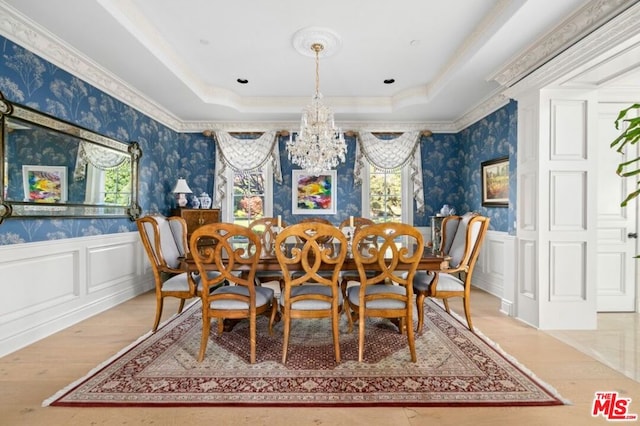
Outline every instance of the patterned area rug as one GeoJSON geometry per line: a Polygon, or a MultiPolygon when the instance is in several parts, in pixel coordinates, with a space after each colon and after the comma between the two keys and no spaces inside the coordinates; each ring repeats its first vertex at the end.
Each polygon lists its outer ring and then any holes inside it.
{"type": "Polygon", "coordinates": [[[205,359],[201,364],[197,362],[201,329],[200,303],[196,303],[167,322],[158,332],[143,337],[85,377],[45,401],[42,405],[86,407],[91,406],[505,406],[562,405],[563,401],[550,387],[544,384],[487,339],[470,331],[433,301],[427,300],[424,332],[416,336],[418,363],[411,363],[406,339],[389,321],[372,319],[367,323],[365,362],[357,363],[357,327],[352,334],[346,332],[346,318],[341,324],[342,363],[335,364],[328,320],[293,320],[287,366],[281,364],[282,323],[276,325],[273,336],[268,335],[266,317],[258,320],[257,363],[249,364],[248,322],[243,320],[230,332],[217,337],[214,324],[205,359]]]}

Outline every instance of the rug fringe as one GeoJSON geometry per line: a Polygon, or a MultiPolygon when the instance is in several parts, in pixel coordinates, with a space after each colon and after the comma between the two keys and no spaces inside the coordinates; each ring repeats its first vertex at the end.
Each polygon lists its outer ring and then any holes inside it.
{"type": "MultiPolygon", "coordinates": [[[[55,401],[77,386],[90,377],[105,367],[153,334],[153,331],[149,331],[125,347],[109,358],[92,369],[82,377],[66,386],[42,402],[41,406],[46,407],[50,405],[55,401]]],[[[159,325],[157,331],[161,329],[180,315],[188,311],[193,304],[201,302],[199,299],[189,304],[183,309],[181,313],[176,313],[159,325]]]]}
{"type": "MultiPolygon", "coordinates": [[[[557,389],[545,381],[540,378],[532,371],[521,363],[514,357],[501,348],[501,346],[488,337],[474,326],[474,333],[503,357],[509,361],[524,373],[534,380],[550,394],[559,400],[565,405],[574,405],[571,401],[561,396],[557,389]]],[[[459,322],[466,326],[466,318],[464,318],[452,310],[450,310],[451,316],[459,322]]],[[[444,304],[438,299],[431,299],[431,301],[445,311],[444,304]]]]}

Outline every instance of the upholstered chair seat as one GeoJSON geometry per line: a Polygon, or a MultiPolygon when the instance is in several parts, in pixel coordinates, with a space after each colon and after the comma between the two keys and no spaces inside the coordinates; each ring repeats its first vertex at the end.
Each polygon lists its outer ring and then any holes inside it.
{"type": "MultiPolygon", "coordinates": [[[[380,299],[370,298],[370,296],[377,295],[383,295],[392,293],[406,298],[406,286],[380,284],[367,286],[365,290],[365,305],[366,309],[406,309],[406,303],[402,300],[387,298],[380,299]]],[[[347,295],[349,302],[357,306],[359,302],[359,287],[358,285],[347,288],[347,295]]]]}
{"type": "MultiPolygon", "coordinates": [[[[229,285],[231,286],[226,286],[220,287],[213,292],[214,295],[232,294],[237,295],[244,296],[246,300],[232,299],[213,299],[210,304],[210,309],[225,310],[249,310],[249,289],[244,286],[229,285]]],[[[257,309],[271,303],[274,297],[274,292],[272,288],[256,286],[255,289],[255,303],[257,309]]]]}

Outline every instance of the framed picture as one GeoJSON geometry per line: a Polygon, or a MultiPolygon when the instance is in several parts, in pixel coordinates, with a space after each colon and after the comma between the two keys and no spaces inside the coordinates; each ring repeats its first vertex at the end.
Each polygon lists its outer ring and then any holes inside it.
{"type": "Polygon", "coordinates": [[[310,175],[302,170],[292,170],[292,214],[299,214],[321,215],[332,214],[336,214],[337,210],[337,172],[333,170],[325,172],[317,176],[310,175]]]}
{"type": "Polygon", "coordinates": [[[509,161],[508,156],[480,163],[481,164],[482,192],[482,205],[489,207],[507,207],[509,200],[509,161]]]}
{"type": "Polygon", "coordinates": [[[22,165],[24,197],[24,201],[40,203],[59,203],[67,201],[67,168],[62,166],[22,165]]]}

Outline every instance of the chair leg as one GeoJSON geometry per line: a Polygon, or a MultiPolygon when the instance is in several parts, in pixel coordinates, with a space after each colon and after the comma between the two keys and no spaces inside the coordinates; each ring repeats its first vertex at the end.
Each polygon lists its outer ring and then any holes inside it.
{"type": "Polygon", "coordinates": [[[285,313],[284,318],[284,323],[283,328],[284,326],[283,335],[283,346],[282,363],[284,364],[286,363],[288,347],[290,327],[291,318],[289,317],[288,313],[285,313]]]}
{"type": "Polygon", "coordinates": [[[160,321],[163,309],[163,304],[164,298],[161,296],[157,296],[156,301],[156,311],[154,323],[152,331],[154,332],[157,331],[160,321]]]}
{"type": "Polygon", "coordinates": [[[249,320],[250,322],[250,363],[253,364],[256,362],[256,319],[255,315],[251,315],[249,320]]]}
{"type": "Polygon", "coordinates": [[[337,306],[336,308],[332,310],[332,328],[333,338],[335,357],[336,363],[341,363],[341,358],[339,340],[339,314],[337,306]]]}
{"type": "Polygon", "coordinates": [[[472,331],[473,331],[470,309],[470,304],[469,297],[463,297],[463,301],[465,316],[468,324],[468,328],[472,331]]]}
{"type": "Polygon", "coordinates": [[[182,312],[185,304],[186,299],[182,298],[180,298],[180,301],[178,309],[178,314],[182,312]]]}
{"type": "MultiPolygon", "coordinates": [[[[209,337],[210,329],[210,318],[203,313],[203,321],[201,341],[200,350],[198,359],[199,363],[203,361],[209,337]]],[[[221,322],[221,318],[217,321],[221,322]]]]}
{"type": "Polygon", "coordinates": [[[410,350],[411,360],[413,363],[417,362],[417,358],[415,344],[415,338],[414,334],[413,325],[412,315],[413,313],[411,308],[407,315],[406,320],[404,317],[402,322],[405,323],[406,321],[406,330],[408,342],[410,350]]]}
{"type": "Polygon", "coordinates": [[[364,308],[360,306],[359,311],[359,345],[358,358],[359,362],[363,362],[364,347],[365,331],[365,323],[366,323],[364,315],[364,308]]]}
{"type": "Polygon", "coordinates": [[[418,316],[418,320],[417,331],[419,333],[421,333],[424,325],[424,301],[426,296],[426,292],[418,292],[416,295],[416,304],[418,316]]]}
{"type": "Polygon", "coordinates": [[[344,306],[344,310],[348,320],[348,333],[351,333],[353,330],[354,321],[353,320],[353,312],[349,303],[345,298],[344,306]]]}
{"type": "Polygon", "coordinates": [[[269,326],[268,331],[269,329],[269,335],[273,335],[273,325],[276,320],[276,317],[278,310],[277,300],[273,299],[271,306],[271,311],[269,321],[269,326]]]}
{"type": "Polygon", "coordinates": [[[447,298],[443,298],[443,302],[445,307],[446,312],[450,314],[450,310],[448,300],[447,298]]]}

